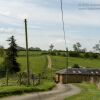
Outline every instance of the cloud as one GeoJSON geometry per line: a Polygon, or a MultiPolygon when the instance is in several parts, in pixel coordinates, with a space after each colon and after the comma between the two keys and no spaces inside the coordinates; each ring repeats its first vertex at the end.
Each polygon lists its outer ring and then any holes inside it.
{"type": "Polygon", "coordinates": [[[0,33],[2,34],[11,33],[15,33],[15,30],[11,28],[6,29],[4,28],[0,28],[0,33]]]}
{"type": "MultiPolygon", "coordinates": [[[[18,44],[23,45],[25,45],[24,28],[24,18],[27,18],[28,20],[28,30],[29,40],[30,45],[35,46],[33,45],[37,46],[38,45],[43,48],[47,48],[49,43],[53,42],[54,44],[55,42],[56,47],[60,49],[60,48],[64,48],[63,36],[62,27],[61,17],[60,4],[60,0],[0,0],[0,35],[4,36],[6,40],[11,34],[14,34],[15,35],[17,40],[18,40],[18,44]]],[[[93,40],[95,35],[99,36],[100,16],[99,11],[95,11],[81,10],[78,9],[78,4],[81,2],[86,2],[89,0],[63,0],[64,18],[65,23],[66,33],[67,44],[69,44],[69,47],[72,48],[72,44],[78,41],[81,41],[82,45],[83,44],[87,42],[84,42],[89,40],[85,37],[88,37],[94,32],[94,33],[95,34],[90,37],[93,40]]],[[[87,48],[90,48],[89,45],[90,47],[89,43],[92,44],[96,41],[89,41],[86,45],[87,48]]],[[[99,0],[95,0],[95,3],[99,2],[99,0]]],[[[2,43],[4,40],[0,38],[2,43]]],[[[99,40],[99,38],[96,39],[99,40]]]]}

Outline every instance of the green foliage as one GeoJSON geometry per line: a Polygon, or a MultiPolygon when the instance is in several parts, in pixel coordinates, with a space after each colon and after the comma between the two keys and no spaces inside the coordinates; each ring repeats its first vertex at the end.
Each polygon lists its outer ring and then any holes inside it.
{"type": "Polygon", "coordinates": [[[85,59],[86,58],[90,58],[91,60],[91,58],[96,59],[99,57],[97,53],[94,53],[88,52],[84,54],[85,59]]]}
{"type": "Polygon", "coordinates": [[[73,47],[74,51],[79,52],[80,52],[81,48],[80,50],[81,46],[81,45],[78,41],[77,43],[73,45],[73,47]]]}
{"type": "Polygon", "coordinates": [[[71,67],[74,68],[79,68],[81,67],[77,64],[75,64],[71,67]]]}
{"type": "Polygon", "coordinates": [[[6,51],[5,61],[4,62],[6,69],[7,70],[11,73],[14,73],[20,71],[19,64],[16,60],[17,54],[17,45],[15,41],[17,41],[13,38],[15,37],[13,36],[8,39],[9,43],[9,47],[6,51]]]}
{"type": "Polygon", "coordinates": [[[80,53],[75,51],[70,51],[69,54],[70,57],[80,57],[80,53]]]}
{"type": "Polygon", "coordinates": [[[86,58],[90,58],[90,54],[89,53],[85,53],[84,56],[86,58]]]}
{"type": "Polygon", "coordinates": [[[98,54],[94,53],[93,52],[91,56],[93,57],[91,58],[97,59],[98,58],[98,54]]]}

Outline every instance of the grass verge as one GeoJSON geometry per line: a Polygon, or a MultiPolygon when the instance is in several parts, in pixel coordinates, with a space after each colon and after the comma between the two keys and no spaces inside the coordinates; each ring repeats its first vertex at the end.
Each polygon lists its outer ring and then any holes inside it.
{"type": "Polygon", "coordinates": [[[20,95],[24,93],[36,92],[47,91],[52,89],[55,85],[55,83],[54,82],[46,81],[44,82],[40,85],[36,86],[28,86],[30,87],[24,86],[6,86],[0,87],[0,97],[2,97],[14,95],[20,95]]]}
{"type": "Polygon", "coordinates": [[[75,84],[82,89],[81,93],[77,95],[75,95],[64,100],[100,100],[100,90],[98,89],[97,89],[96,85],[87,83],[84,83],[80,84],[75,84]]]}

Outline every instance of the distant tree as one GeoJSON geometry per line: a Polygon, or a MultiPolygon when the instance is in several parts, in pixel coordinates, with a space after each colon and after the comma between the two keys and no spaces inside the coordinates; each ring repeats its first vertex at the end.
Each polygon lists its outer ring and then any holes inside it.
{"type": "Polygon", "coordinates": [[[84,52],[84,56],[85,58],[96,59],[99,57],[97,53],[90,52],[86,52],[85,54],[84,52]]]}
{"type": "Polygon", "coordinates": [[[94,50],[100,53],[100,40],[97,45],[96,43],[95,46],[93,48],[94,50]]]}
{"type": "Polygon", "coordinates": [[[81,49],[81,52],[85,53],[87,50],[88,49],[85,48],[81,49]]]}
{"type": "Polygon", "coordinates": [[[81,45],[78,41],[77,43],[73,45],[73,47],[74,51],[75,51],[79,52],[81,47],[81,45]]]}
{"type": "Polygon", "coordinates": [[[27,50],[23,47],[17,46],[17,50],[20,51],[24,51],[27,50]]]}
{"type": "Polygon", "coordinates": [[[80,57],[80,56],[79,52],[74,51],[70,51],[69,54],[70,57],[80,57]]]}
{"type": "Polygon", "coordinates": [[[54,47],[54,45],[52,44],[48,47],[50,47],[50,51],[52,51],[54,47]]]}
{"type": "Polygon", "coordinates": [[[78,51],[78,49],[75,43],[73,46],[74,51],[78,51]]]}
{"type": "Polygon", "coordinates": [[[13,73],[19,72],[20,70],[19,64],[16,59],[17,59],[17,55],[18,57],[17,52],[17,48],[16,39],[15,41],[14,36],[12,36],[7,40],[9,43],[9,47],[6,51],[6,54],[4,62],[5,66],[8,71],[8,72],[13,73]]]}
{"type": "Polygon", "coordinates": [[[86,58],[90,58],[90,52],[89,54],[88,52],[84,54],[85,59],[86,58]]]}
{"type": "Polygon", "coordinates": [[[94,53],[92,53],[91,57],[95,59],[99,58],[98,57],[98,54],[94,53]]]}
{"type": "Polygon", "coordinates": [[[34,47],[30,47],[29,50],[32,51],[42,51],[39,47],[35,47],[34,49],[34,47]]]}
{"type": "Polygon", "coordinates": [[[78,49],[79,51],[80,49],[81,45],[78,41],[76,44],[78,49]]]}

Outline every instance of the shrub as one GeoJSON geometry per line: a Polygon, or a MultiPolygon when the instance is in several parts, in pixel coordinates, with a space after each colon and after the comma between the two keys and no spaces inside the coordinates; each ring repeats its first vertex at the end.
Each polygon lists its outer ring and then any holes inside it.
{"type": "Polygon", "coordinates": [[[79,68],[81,67],[77,64],[75,64],[71,67],[74,68],[79,68]]]}
{"type": "Polygon", "coordinates": [[[69,54],[70,57],[80,57],[80,56],[79,52],[76,52],[70,51],[69,54]]]}
{"type": "Polygon", "coordinates": [[[86,58],[90,58],[90,54],[89,53],[85,53],[84,56],[86,58]]]}

